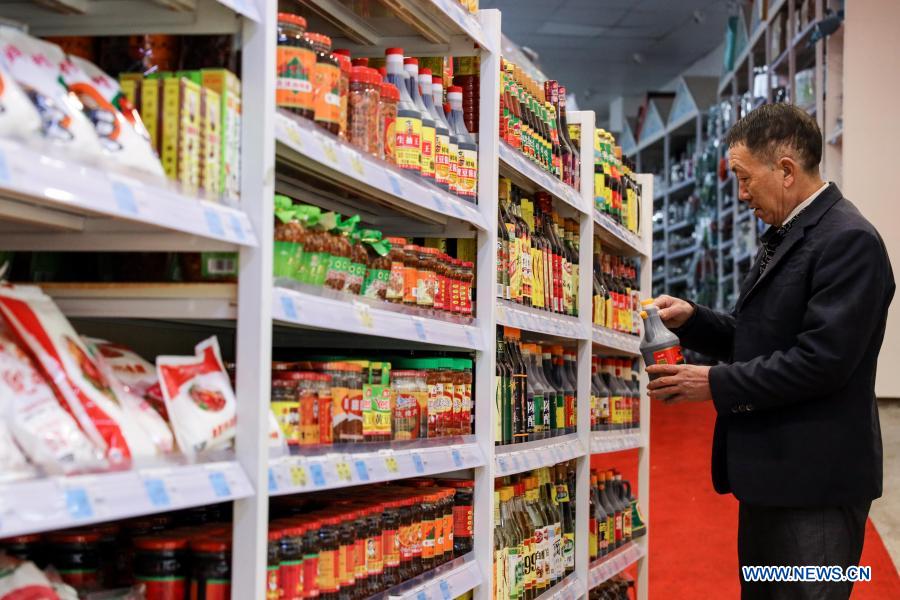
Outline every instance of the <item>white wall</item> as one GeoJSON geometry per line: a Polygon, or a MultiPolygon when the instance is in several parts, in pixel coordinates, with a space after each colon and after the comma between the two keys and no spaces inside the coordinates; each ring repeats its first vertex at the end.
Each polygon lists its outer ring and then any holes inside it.
{"type": "MultiPolygon", "coordinates": [[[[900,203],[897,198],[897,142],[900,138],[900,39],[900,2],[880,0],[855,0],[846,3],[844,63],[844,138],[843,145],[844,193],[878,228],[888,249],[896,278],[900,279],[900,203]]],[[[879,397],[900,397],[900,298],[895,297],[889,316],[887,335],[881,352],[876,389],[879,397]]]]}

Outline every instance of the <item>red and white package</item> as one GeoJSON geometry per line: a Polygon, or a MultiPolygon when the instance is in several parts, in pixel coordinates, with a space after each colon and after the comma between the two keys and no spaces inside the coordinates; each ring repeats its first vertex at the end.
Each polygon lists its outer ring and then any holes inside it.
{"type": "Polygon", "coordinates": [[[217,338],[213,336],[196,345],[194,356],[158,356],[156,360],[157,371],[170,420],[180,449],[191,457],[196,453],[226,446],[234,438],[236,423],[236,400],[230,380],[221,358],[217,338]]]}
{"type": "Polygon", "coordinates": [[[22,561],[16,558],[0,554],[0,600],[60,600],[47,577],[35,564],[29,561],[22,561]]]}
{"type": "Polygon", "coordinates": [[[107,349],[110,344],[101,340],[82,337],[87,347],[91,350],[117,398],[123,407],[130,413],[153,442],[160,453],[168,453],[174,450],[174,437],[167,423],[153,407],[140,395],[132,392],[119,378],[117,372],[96,342],[106,344],[107,349]]]}
{"type": "Polygon", "coordinates": [[[31,360],[4,330],[0,322],[0,415],[20,448],[30,460],[50,474],[65,474],[102,468],[105,464],[102,451],[87,438],[71,415],[62,408],[53,391],[35,367],[31,360]]]}
{"type": "Polygon", "coordinates": [[[95,345],[107,364],[111,366],[118,379],[130,392],[143,398],[168,422],[168,418],[155,366],[129,348],[110,342],[93,338],[84,338],[95,345]]]}
{"type": "Polygon", "coordinates": [[[154,456],[156,447],[126,406],[122,405],[93,355],[52,300],[37,287],[29,286],[0,287],[0,314],[17,340],[30,354],[55,392],[60,402],[75,418],[81,428],[92,442],[103,450],[112,467],[127,464],[131,458],[154,456]]]}
{"type": "MultiPolygon", "coordinates": [[[[36,475],[36,471],[29,464],[25,456],[17,445],[9,428],[5,421],[0,421],[0,483],[5,483],[18,480],[27,479],[36,475]]],[[[0,400],[0,407],[2,407],[2,400],[0,400]]],[[[1,412],[0,418],[3,418],[1,412]]]]}
{"type": "Polygon", "coordinates": [[[0,59],[0,137],[15,137],[25,139],[39,134],[41,126],[41,119],[34,106],[9,73],[4,69],[0,59]]]}

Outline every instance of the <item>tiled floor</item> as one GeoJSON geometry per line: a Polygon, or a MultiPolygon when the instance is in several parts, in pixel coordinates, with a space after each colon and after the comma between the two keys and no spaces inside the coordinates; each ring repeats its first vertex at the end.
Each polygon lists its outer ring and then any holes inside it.
{"type": "Polygon", "coordinates": [[[895,399],[880,402],[879,409],[884,452],[884,492],[882,497],[873,503],[870,515],[895,565],[900,569],[900,400],[895,399]]]}

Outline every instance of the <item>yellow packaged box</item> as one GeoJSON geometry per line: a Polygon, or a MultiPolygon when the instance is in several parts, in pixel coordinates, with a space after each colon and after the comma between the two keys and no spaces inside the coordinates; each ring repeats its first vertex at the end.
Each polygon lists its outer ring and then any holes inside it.
{"type": "Polygon", "coordinates": [[[210,89],[219,94],[221,106],[220,114],[222,121],[220,129],[221,146],[220,157],[221,162],[220,171],[220,190],[223,197],[232,200],[238,200],[240,195],[241,101],[241,82],[233,73],[225,69],[203,69],[201,73],[203,87],[210,89]]]}
{"type": "Polygon", "coordinates": [[[200,86],[186,78],[180,77],[162,79],[162,101],[160,125],[161,133],[160,139],[161,143],[160,155],[164,169],[169,177],[180,182],[185,193],[196,194],[199,188],[200,170],[200,141],[201,99],[200,86]]]}
{"type": "Polygon", "coordinates": [[[200,176],[200,186],[208,198],[218,201],[221,191],[221,128],[222,124],[221,111],[221,103],[219,94],[204,86],[201,90],[201,122],[200,147],[201,153],[200,176]]]}
{"type": "MultiPolygon", "coordinates": [[[[146,78],[141,81],[139,101],[140,113],[148,132],[150,136],[151,144],[158,154],[161,152],[159,118],[160,120],[160,87],[161,81],[157,79],[146,78]]],[[[169,175],[168,169],[166,172],[169,175]]],[[[165,170],[165,164],[163,164],[165,170]]]]}

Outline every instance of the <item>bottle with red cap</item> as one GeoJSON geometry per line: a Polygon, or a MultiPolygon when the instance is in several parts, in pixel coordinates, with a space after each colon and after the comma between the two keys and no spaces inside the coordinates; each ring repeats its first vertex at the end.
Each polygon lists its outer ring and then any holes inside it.
{"type": "Polygon", "coordinates": [[[439,76],[433,76],[432,83],[432,92],[435,109],[443,121],[447,123],[449,134],[449,150],[448,155],[449,161],[443,176],[446,178],[449,190],[453,193],[459,195],[458,174],[458,149],[459,139],[454,128],[450,123],[450,116],[445,109],[444,98],[443,79],[439,76]]]}
{"type": "Polygon", "coordinates": [[[449,137],[450,127],[443,115],[443,109],[438,110],[435,104],[433,94],[433,76],[430,69],[424,68],[419,71],[419,85],[424,103],[435,122],[434,162],[435,168],[435,184],[442,189],[449,191],[449,178],[450,144],[449,137]]]}
{"type": "Polygon", "coordinates": [[[435,144],[435,122],[433,114],[429,111],[425,103],[420,89],[418,76],[419,72],[418,59],[407,56],[404,60],[404,69],[408,75],[407,80],[411,97],[422,117],[422,131],[420,143],[421,151],[421,176],[428,181],[435,182],[434,148],[435,144]]]}
{"type": "Polygon", "coordinates": [[[400,168],[417,174],[421,174],[421,155],[422,115],[419,111],[410,94],[407,82],[407,74],[403,66],[403,48],[387,48],[386,53],[386,79],[398,89],[400,97],[397,107],[397,115],[395,123],[394,154],[396,164],[400,168]]]}
{"type": "Polygon", "coordinates": [[[467,130],[464,121],[462,101],[462,88],[455,86],[451,86],[448,91],[448,99],[451,109],[449,123],[458,138],[458,150],[457,161],[459,172],[457,180],[458,195],[464,199],[474,202],[477,197],[477,145],[473,136],[467,130]]]}

